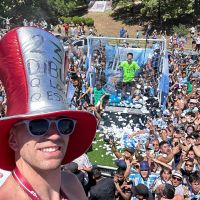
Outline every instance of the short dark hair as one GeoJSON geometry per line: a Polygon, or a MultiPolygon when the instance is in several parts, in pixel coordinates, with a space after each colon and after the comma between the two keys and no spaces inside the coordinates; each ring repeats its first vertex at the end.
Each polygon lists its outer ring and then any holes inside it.
{"type": "Polygon", "coordinates": [[[177,128],[179,127],[175,127],[174,130],[176,133],[177,134],[181,134],[181,131],[177,128]]]}
{"type": "Polygon", "coordinates": [[[163,167],[160,172],[160,177],[164,172],[165,171],[169,171],[170,174],[172,174],[172,170],[170,168],[164,167],[163,167]]]}
{"type": "Polygon", "coordinates": [[[97,179],[101,178],[101,172],[99,168],[97,167],[96,167],[92,169],[92,176],[95,178],[93,179],[97,179]]]}
{"type": "Polygon", "coordinates": [[[148,198],[149,196],[149,190],[147,186],[143,184],[139,184],[136,186],[132,186],[131,190],[133,194],[133,196],[140,195],[144,197],[144,198],[148,198]]]}
{"type": "Polygon", "coordinates": [[[128,55],[126,56],[131,55],[133,58],[133,53],[130,52],[126,54],[128,55]]]}
{"type": "Polygon", "coordinates": [[[123,150],[129,152],[132,156],[135,152],[135,149],[133,148],[127,147],[123,150]]]}
{"type": "Polygon", "coordinates": [[[79,78],[77,74],[75,73],[71,73],[70,76],[71,79],[74,80],[79,80],[79,78]]]}
{"type": "Polygon", "coordinates": [[[118,169],[117,167],[116,174],[124,176],[125,170],[124,170],[119,167],[118,169]]]}
{"type": "Polygon", "coordinates": [[[189,176],[189,181],[190,183],[195,182],[196,182],[200,183],[200,177],[198,173],[196,172],[194,173],[189,176]]]}
{"type": "MultiPolygon", "coordinates": [[[[191,115],[189,116],[195,117],[195,113],[191,112],[187,112],[189,113],[186,113],[186,115],[191,115]]],[[[192,126],[192,125],[191,124],[191,126],[192,126]]]]}
{"type": "Polygon", "coordinates": [[[193,158],[189,158],[184,162],[189,162],[193,163],[194,161],[194,159],[193,158]]]}
{"type": "Polygon", "coordinates": [[[193,136],[189,135],[186,137],[186,141],[188,139],[192,139],[192,137],[193,136]]]}
{"type": "Polygon", "coordinates": [[[164,144],[168,144],[167,143],[166,141],[161,141],[159,144],[159,148],[161,148],[164,144]]]}
{"type": "Polygon", "coordinates": [[[163,195],[167,198],[170,199],[174,198],[175,193],[175,189],[174,186],[170,185],[172,184],[166,183],[163,191],[163,195]]]}

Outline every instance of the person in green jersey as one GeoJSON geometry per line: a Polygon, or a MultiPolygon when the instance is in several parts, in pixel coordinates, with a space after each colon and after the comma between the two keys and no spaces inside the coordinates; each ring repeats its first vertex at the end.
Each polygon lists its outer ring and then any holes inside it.
{"type": "Polygon", "coordinates": [[[98,110],[102,110],[103,108],[103,100],[106,95],[106,93],[102,86],[100,82],[97,82],[96,85],[93,90],[94,104],[97,109],[98,110]]]}
{"type": "Polygon", "coordinates": [[[123,77],[122,92],[125,93],[126,93],[128,88],[132,88],[135,76],[135,72],[140,68],[137,63],[138,62],[133,61],[133,55],[132,53],[128,53],[127,56],[127,60],[122,62],[121,61],[120,67],[122,68],[123,72],[123,77]]]}

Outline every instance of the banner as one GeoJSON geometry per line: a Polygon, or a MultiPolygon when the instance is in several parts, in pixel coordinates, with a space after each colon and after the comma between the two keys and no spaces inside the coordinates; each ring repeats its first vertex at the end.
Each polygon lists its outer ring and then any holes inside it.
{"type": "Polygon", "coordinates": [[[92,6],[89,10],[89,12],[105,12],[103,11],[107,10],[111,9],[112,5],[112,1],[94,1],[92,6]]]}
{"type": "Polygon", "coordinates": [[[168,53],[166,50],[165,55],[165,60],[164,58],[163,62],[162,77],[161,77],[159,85],[160,86],[161,96],[161,105],[165,106],[165,105],[167,101],[169,90],[169,73],[168,58],[168,53]]]}

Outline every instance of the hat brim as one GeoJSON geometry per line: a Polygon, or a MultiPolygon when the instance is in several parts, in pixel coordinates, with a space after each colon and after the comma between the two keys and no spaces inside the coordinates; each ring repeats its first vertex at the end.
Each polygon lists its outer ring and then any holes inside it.
{"type": "Polygon", "coordinates": [[[140,171],[149,171],[151,169],[149,168],[140,168],[140,171]]]}
{"type": "Polygon", "coordinates": [[[179,178],[182,180],[183,178],[181,175],[177,174],[173,174],[171,175],[179,178]]]}
{"type": "Polygon", "coordinates": [[[0,155],[0,168],[10,171],[15,168],[15,153],[9,146],[8,140],[10,131],[13,125],[18,122],[22,120],[28,119],[47,118],[63,116],[76,120],[76,125],[73,134],[70,135],[67,150],[65,156],[61,164],[65,164],[70,162],[76,158],[82,155],[90,146],[95,135],[96,131],[97,121],[94,115],[88,112],[82,111],[69,111],[63,110],[61,111],[53,112],[36,114],[28,115],[18,115],[10,117],[5,117],[0,119],[0,150],[1,148],[0,155]]]}

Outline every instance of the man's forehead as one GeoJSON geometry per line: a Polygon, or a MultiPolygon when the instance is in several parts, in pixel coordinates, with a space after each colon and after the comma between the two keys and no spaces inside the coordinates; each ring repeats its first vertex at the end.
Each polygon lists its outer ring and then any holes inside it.
{"type": "Polygon", "coordinates": [[[163,144],[162,147],[168,147],[170,145],[166,144],[163,144]]]}
{"type": "Polygon", "coordinates": [[[194,163],[192,161],[188,160],[187,159],[186,164],[192,164],[193,166],[194,163]]]}
{"type": "Polygon", "coordinates": [[[194,179],[192,183],[195,184],[200,184],[200,178],[199,178],[195,180],[194,179]]]}

